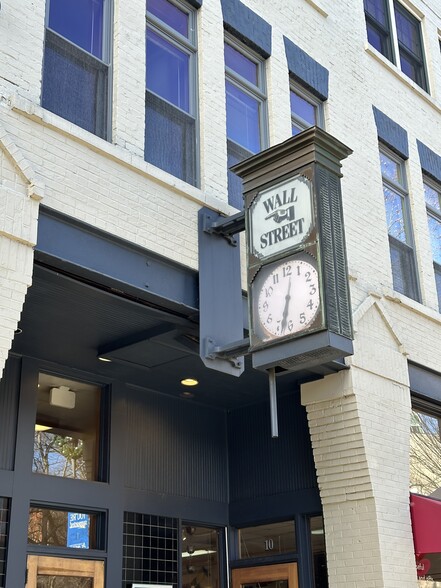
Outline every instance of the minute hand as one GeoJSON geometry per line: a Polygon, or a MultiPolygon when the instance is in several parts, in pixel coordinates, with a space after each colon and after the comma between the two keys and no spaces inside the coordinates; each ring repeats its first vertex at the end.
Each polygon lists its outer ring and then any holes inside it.
{"type": "Polygon", "coordinates": [[[289,278],[288,289],[287,293],[285,297],[285,304],[282,317],[281,330],[281,334],[283,334],[287,325],[287,319],[290,301],[291,299],[290,293],[291,285],[291,278],[289,278]]]}

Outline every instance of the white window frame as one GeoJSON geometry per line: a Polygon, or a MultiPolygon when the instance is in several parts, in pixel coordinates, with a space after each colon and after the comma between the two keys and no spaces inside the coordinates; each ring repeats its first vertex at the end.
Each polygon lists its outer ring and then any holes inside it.
{"type": "MultiPolygon", "coordinates": [[[[325,129],[324,118],[324,106],[323,101],[318,98],[292,79],[290,81],[290,95],[292,91],[297,94],[312,105],[315,110],[316,126],[325,129]]],[[[311,127],[310,123],[305,120],[291,111],[291,123],[296,126],[304,130],[311,127]]]]}
{"type": "MultiPolygon", "coordinates": [[[[435,181],[424,175],[423,178],[423,184],[426,185],[438,193],[441,203],[441,185],[435,181]]],[[[425,200],[427,218],[432,217],[441,224],[441,212],[431,207],[425,200]]],[[[434,275],[439,275],[441,280],[441,265],[433,260],[434,275]]],[[[438,300],[439,304],[439,310],[441,313],[441,289],[439,290],[437,289],[438,300]]],[[[430,230],[429,235],[431,240],[430,230]]]]}
{"type": "MultiPolygon", "coordinates": [[[[423,21],[424,15],[413,7],[409,2],[405,2],[398,0],[384,0],[385,2],[389,27],[390,47],[392,55],[390,57],[381,53],[384,58],[395,64],[404,75],[408,77],[404,72],[401,65],[400,50],[396,22],[396,17],[395,4],[397,4],[412,17],[419,22],[419,33],[421,45],[421,60],[422,62],[421,67],[423,84],[420,84],[411,78],[409,78],[423,90],[430,94],[430,88],[425,47],[423,21]]],[[[367,14],[365,10],[365,20],[367,14]]]]}

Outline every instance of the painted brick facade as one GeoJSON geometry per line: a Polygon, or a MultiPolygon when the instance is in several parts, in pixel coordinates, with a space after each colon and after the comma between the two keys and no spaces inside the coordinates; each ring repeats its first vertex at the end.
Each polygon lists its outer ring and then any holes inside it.
{"type": "MultiPolygon", "coordinates": [[[[342,185],[352,302],[356,329],[354,357],[349,361],[350,370],[303,387],[302,400],[307,410],[325,519],[330,588],[415,588],[417,584],[408,505],[410,401],[407,360],[440,372],[441,329],[423,189],[419,144],[441,156],[441,56],[439,48],[441,17],[437,0],[415,0],[411,5],[422,22],[430,91],[425,93],[367,43],[362,1],[344,0],[245,0],[243,4],[271,26],[270,56],[266,63],[270,145],[290,137],[289,75],[284,37],[320,65],[319,72],[329,71],[328,98],[325,104],[325,129],[353,149],[353,155],[344,162],[342,185]],[[418,273],[423,302],[415,302],[393,290],[382,185],[378,153],[378,139],[373,107],[401,126],[407,134],[409,157],[406,167],[418,273]]],[[[227,214],[237,212],[227,204],[227,161],[222,8],[220,0],[204,0],[197,17],[198,52],[200,187],[195,188],[144,161],[145,75],[145,0],[115,1],[113,7],[112,58],[112,141],[106,142],[40,107],[45,11],[45,0],[3,0],[0,17],[0,371],[4,367],[32,275],[32,248],[36,242],[39,203],[195,269],[198,265],[197,212],[202,205],[227,214]]]]}

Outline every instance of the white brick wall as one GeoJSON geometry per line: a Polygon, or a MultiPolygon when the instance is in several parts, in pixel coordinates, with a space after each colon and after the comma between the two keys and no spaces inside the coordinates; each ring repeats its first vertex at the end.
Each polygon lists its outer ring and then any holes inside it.
{"type": "MultiPolygon", "coordinates": [[[[440,371],[441,324],[436,295],[416,138],[441,155],[441,57],[438,44],[441,17],[437,0],[414,0],[415,8],[424,14],[423,27],[431,90],[430,97],[367,45],[362,1],[349,0],[243,0],[247,5],[272,24],[273,52],[266,66],[271,146],[290,135],[289,81],[282,36],[288,37],[330,71],[329,99],[325,105],[326,129],[355,151],[343,164],[343,193],[352,299],[356,326],[355,354],[350,371],[304,387],[303,400],[307,408],[324,511],[331,587],[416,587],[408,507],[408,438],[410,406],[406,359],[440,371]],[[374,105],[408,131],[410,158],[406,165],[423,305],[393,292],[375,123],[371,112],[374,105]]],[[[0,370],[9,349],[31,278],[32,247],[36,239],[38,200],[44,193],[45,205],[196,269],[197,265],[197,210],[204,205],[228,213],[227,194],[223,33],[220,0],[205,0],[198,14],[198,54],[201,190],[190,186],[144,161],[145,26],[143,1],[114,0],[112,142],[108,143],[40,108],[45,8],[45,0],[1,0],[0,25],[0,370]]]]}

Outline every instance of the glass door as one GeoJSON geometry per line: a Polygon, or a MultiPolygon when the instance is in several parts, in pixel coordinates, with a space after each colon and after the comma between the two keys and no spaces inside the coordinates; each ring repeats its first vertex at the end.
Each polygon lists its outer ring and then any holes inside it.
{"type": "Polygon", "coordinates": [[[28,563],[26,588],[104,588],[104,561],[86,560],[45,556],[28,556],[28,563]]]}
{"type": "Polygon", "coordinates": [[[287,563],[285,564],[280,564],[248,568],[236,569],[232,571],[232,588],[298,588],[298,584],[297,563],[287,563]]]}

